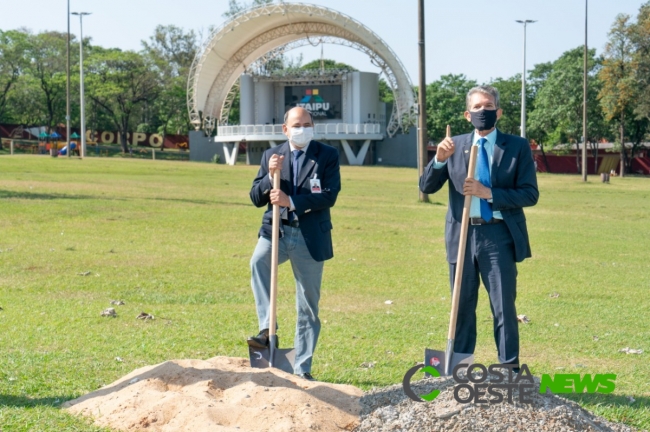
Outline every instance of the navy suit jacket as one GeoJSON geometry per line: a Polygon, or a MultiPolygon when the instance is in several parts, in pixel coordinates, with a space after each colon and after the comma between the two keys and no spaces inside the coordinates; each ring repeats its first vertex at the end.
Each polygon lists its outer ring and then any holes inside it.
{"type": "MultiPolygon", "coordinates": [[[[295,207],[295,212],[298,217],[300,229],[312,258],[317,261],[324,261],[333,257],[333,251],[331,235],[332,226],[330,212],[330,208],[334,206],[341,187],[340,177],[339,156],[338,150],[328,145],[315,141],[311,141],[302,162],[298,183],[299,193],[291,197],[295,207]],[[309,179],[315,178],[320,180],[322,193],[312,193],[309,179]]],[[[277,154],[284,157],[281,173],[280,189],[288,195],[291,195],[292,184],[291,173],[291,163],[292,157],[289,141],[265,151],[262,157],[261,165],[250,192],[250,198],[257,207],[267,206],[267,210],[264,215],[259,235],[271,239],[272,229],[272,206],[270,202],[270,192],[272,185],[268,170],[268,162],[272,155],[277,154]]],[[[281,218],[287,221],[288,213],[286,208],[281,208],[281,218]]],[[[281,236],[284,228],[280,224],[281,236]]]]}
{"type": "MultiPolygon", "coordinates": [[[[531,256],[531,251],[523,207],[532,206],[537,203],[539,194],[533,157],[528,141],[522,137],[501,133],[498,129],[494,150],[491,171],[492,197],[492,209],[500,211],[514,242],[516,262],[520,262],[531,256]]],[[[460,228],[464,204],[463,185],[466,179],[473,133],[453,137],[455,151],[443,168],[434,169],[434,159],[429,163],[420,179],[420,191],[429,194],[437,192],[449,179],[449,204],[446,219],[445,237],[448,262],[455,263],[457,259],[460,228]]]]}

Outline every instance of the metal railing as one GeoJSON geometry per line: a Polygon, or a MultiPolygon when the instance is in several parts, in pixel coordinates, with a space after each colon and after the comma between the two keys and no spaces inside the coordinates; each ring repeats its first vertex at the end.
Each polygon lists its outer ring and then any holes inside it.
{"type": "MultiPolygon", "coordinates": [[[[316,124],[314,132],[316,136],[343,134],[365,135],[380,134],[380,124],[375,123],[359,124],[335,123],[328,123],[326,124],[316,124]]],[[[282,125],[247,125],[225,126],[219,126],[217,132],[217,136],[239,136],[260,135],[284,137],[282,125]]]]}

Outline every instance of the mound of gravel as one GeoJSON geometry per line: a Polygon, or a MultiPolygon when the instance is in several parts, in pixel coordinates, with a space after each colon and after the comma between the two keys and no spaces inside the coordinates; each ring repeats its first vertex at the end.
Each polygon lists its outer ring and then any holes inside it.
{"type": "MultiPolygon", "coordinates": [[[[449,431],[460,432],[475,431],[488,432],[497,431],[501,432],[538,431],[560,432],[569,431],[627,432],[636,430],[627,426],[610,422],[587,411],[575,403],[555,395],[536,392],[526,394],[533,403],[525,404],[518,402],[518,391],[513,391],[513,404],[508,402],[479,404],[472,403],[460,404],[453,397],[455,382],[452,378],[432,378],[410,383],[416,394],[426,394],[437,388],[442,392],[431,402],[416,402],[405,396],[401,384],[369,391],[361,398],[362,410],[361,422],[354,432],[409,431],[449,431]]],[[[539,388],[539,379],[535,378],[536,388],[539,388]]],[[[464,396],[464,389],[459,395],[464,396]]]]}

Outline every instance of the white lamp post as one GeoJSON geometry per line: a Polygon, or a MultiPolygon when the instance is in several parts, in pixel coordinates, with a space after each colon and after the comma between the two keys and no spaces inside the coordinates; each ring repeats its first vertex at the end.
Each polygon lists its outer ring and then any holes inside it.
{"type": "Polygon", "coordinates": [[[523,61],[522,84],[522,88],[521,127],[520,133],[521,137],[526,137],[526,88],[525,90],[526,82],[526,28],[527,24],[531,24],[537,22],[534,20],[516,20],[517,23],[523,24],[524,28],[523,61]]]}
{"type": "Polygon", "coordinates": [[[90,15],[90,13],[84,12],[73,12],[72,15],[77,15],[80,19],[80,108],[81,134],[81,142],[80,155],[82,159],[85,157],[86,151],[86,141],[85,118],[84,88],[84,81],[83,58],[83,16],[90,15]]]}
{"type": "Polygon", "coordinates": [[[68,0],[67,3],[67,54],[66,79],[66,141],[68,149],[67,154],[68,158],[72,156],[69,148],[70,144],[70,0],[68,0]]]}

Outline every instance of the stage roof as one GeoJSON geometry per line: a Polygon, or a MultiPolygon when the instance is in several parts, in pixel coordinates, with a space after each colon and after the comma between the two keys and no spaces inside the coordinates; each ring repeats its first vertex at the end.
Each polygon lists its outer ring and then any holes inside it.
{"type": "Polygon", "coordinates": [[[361,23],[346,15],[324,7],[299,3],[280,3],[248,9],[237,15],[214,31],[195,58],[188,82],[188,106],[191,123],[198,129],[213,130],[215,126],[225,124],[233,86],[247,67],[270,52],[283,52],[316,41],[324,41],[348,46],[366,53],[382,71],[394,93],[395,99],[392,116],[387,126],[387,134],[392,135],[401,128],[405,129],[415,121],[414,110],[415,99],[410,79],[405,69],[396,55],[381,38],[361,23]]]}

